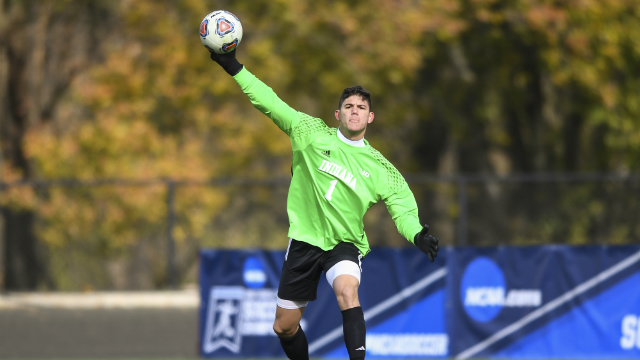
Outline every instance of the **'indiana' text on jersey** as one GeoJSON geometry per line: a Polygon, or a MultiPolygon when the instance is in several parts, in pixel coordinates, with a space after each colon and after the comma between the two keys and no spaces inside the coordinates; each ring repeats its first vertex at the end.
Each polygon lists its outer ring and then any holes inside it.
{"type": "Polygon", "coordinates": [[[371,250],[364,230],[363,217],[367,210],[380,200],[384,201],[400,233],[412,243],[415,234],[421,231],[416,202],[405,180],[390,162],[364,140],[364,148],[345,143],[338,135],[339,129],[328,127],[322,120],[294,110],[285,103],[267,86],[244,68],[234,78],[256,108],[269,117],[290,139],[293,152],[292,167],[292,178],[287,201],[287,210],[290,224],[288,236],[321,248],[326,251],[331,249],[341,242],[355,243],[363,257],[371,250]]]}
{"type": "Polygon", "coordinates": [[[349,172],[345,169],[338,165],[325,160],[323,160],[321,165],[317,168],[320,170],[330,174],[338,178],[354,190],[356,185],[357,179],[349,172]]]}

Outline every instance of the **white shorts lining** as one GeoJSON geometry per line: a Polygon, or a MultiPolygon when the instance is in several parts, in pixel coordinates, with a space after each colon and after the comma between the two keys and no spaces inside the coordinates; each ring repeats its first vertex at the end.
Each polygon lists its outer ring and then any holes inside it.
{"type": "Polygon", "coordinates": [[[277,298],[277,306],[286,309],[297,309],[305,307],[308,305],[308,301],[297,301],[285,300],[278,297],[277,298]]]}
{"type": "Polygon", "coordinates": [[[333,283],[338,276],[343,275],[351,275],[357,278],[359,284],[361,280],[361,270],[360,266],[352,261],[344,260],[337,263],[329,269],[326,273],[326,278],[330,286],[333,288],[333,283]]]}

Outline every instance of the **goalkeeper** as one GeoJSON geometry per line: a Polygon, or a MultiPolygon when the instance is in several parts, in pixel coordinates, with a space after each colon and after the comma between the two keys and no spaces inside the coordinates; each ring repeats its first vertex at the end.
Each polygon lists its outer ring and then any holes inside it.
{"type": "Polygon", "coordinates": [[[290,238],[281,276],[277,297],[276,317],[273,328],[287,357],[293,360],[308,359],[308,343],[302,328],[298,326],[308,302],[316,299],[317,287],[323,270],[336,295],[343,318],[343,335],[350,359],[364,359],[366,350],[365,340],[366,334],[364,315],[358,299],[358,289],[361,277],[360,261],[370,250],[363,224],[363,218],[366,211],[380,200],[384,201],[400,233],[427,255],[432,262],[437,255],[438,239],[428,234],[428,226],[420,226],[415,198],[400,173],[376,150],[364,138],[366,128],[374,119],[369,92],[359,86],[348,87],[341,95],[335,116],[339,123],[339,128],[329,128],[322,120],[294,110],[281,100],[272,90],[237,62],[235,51],[224,54],[211,53],[211,58],[233,77],[255,107],[271,119],[290,139],[293,151],[292,176],[287,203],[290,226],[288,234],[290,238]]]}

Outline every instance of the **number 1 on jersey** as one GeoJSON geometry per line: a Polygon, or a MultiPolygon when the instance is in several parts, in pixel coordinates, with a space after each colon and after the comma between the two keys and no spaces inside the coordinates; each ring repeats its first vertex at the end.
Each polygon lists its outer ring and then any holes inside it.
{"type": "Polygon", "coordinates": [[[330,186],[326,194],[325,193],[325,198],[329,201],[333,200],[332,199],[332,193],[334,190],[338,181],[339,180],[334,180],[330,182],[330,186]]]}

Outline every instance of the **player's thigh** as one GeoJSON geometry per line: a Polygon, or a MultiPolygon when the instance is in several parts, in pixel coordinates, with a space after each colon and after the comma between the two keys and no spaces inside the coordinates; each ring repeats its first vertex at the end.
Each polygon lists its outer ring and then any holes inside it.
{"type": "Polygon", "coordinates": [[[326,256],[323,266],[327,280],[330,286],[335,287],[334,283],[337,278],[342,275],[350,275],[354,277],[359,285],[360,282],[362,269],[361,266],[361,261],[362,257],[356,246],[352,243],[343,242],[335,246],[326,256]]]}
{"type": "Polygon", "coordinates": [[[335,247],[331,251],[324,266],[326,277],[329,284],[333,289],[336,295],[339,306],[343,310],[354,307],[360,306],[358,298],[358,289],[361,278],[361,254],[354,244],[345,242],[339,244],[335,247]]]}
{"type": "Polygon", "coordinates": [[[339,306],[341,310],[344,310],[355,307],[360,306],[358,294],[358,290],[360,281],[358,277],[351,273],[344,273],[335,277],[333,281],[333,289],[339,306]]]}

